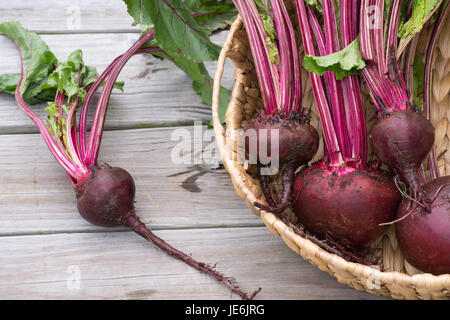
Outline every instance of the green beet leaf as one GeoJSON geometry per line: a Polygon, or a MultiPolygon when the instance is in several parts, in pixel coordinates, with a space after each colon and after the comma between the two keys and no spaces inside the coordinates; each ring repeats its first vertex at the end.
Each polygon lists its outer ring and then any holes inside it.
{"type": "Polygon", "coordinates": [[[365,67],[365,63],[361,56],[359,45],[359,38],[357,38],[345,48],[340,51],[324,56],[317,56],[305,55],[304,61],[304,65],[307,70],[316,74],[322,75],[327,71],[332,71],[336,74],[336,79],[340,80],[347,76],[358,74],[360,70],[365,67]]]}

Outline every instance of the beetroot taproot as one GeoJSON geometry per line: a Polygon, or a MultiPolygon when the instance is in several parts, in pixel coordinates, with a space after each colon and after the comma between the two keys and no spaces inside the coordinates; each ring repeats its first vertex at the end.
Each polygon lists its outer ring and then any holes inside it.
{"type": "Polygon", "coordinates": [[[259,203],[255,203],[255,206],[272,212],[279,213],[286,209],[290,202],[294,173],[297,168],[310,161],[317,151],[319,144],[319,137],[316,129],[309,124],[298,119],[299,117],[292,111],[290,115],[278,114],[269,116],[261,115],[252,119],[244,129],[247,137],[246,144],[247,153],[250,153],[248,149],[251,144],[248,133],[253,130],[256,134],[257,154],[261,155],[261,146],[265,147],[267,151],[267,158],[270,158],[272,165],[278,164],[280,171],[276,173],[281,177],[282,186],[278,203],[272,198],[271,184],[265,175],[261,175],[261,184],[264,195],[269,205],[269,207],[259,203]],[[276,154],[271,153],[274,144],[276,144],[276,154]]]}

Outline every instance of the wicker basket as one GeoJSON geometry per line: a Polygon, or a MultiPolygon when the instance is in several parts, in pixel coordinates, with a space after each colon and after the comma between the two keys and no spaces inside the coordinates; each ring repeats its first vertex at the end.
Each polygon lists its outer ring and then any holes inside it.
{"type": "MultiPolygon", "coordinates": [[[[450,299],[450,274],[437,276],[423,273],[411,266],[404,258],[398,246],[393,227],[389,228],[381,238],[371,244],[370,248],[381,253],[381,267],[373,267],[347,261],[339,256],[324,250],[312,242],[300,236],[273,214],[252,206],[255,201],[265,202],[255,168],[251,166],[245,167],[236,160],[238,134],[243,134],[241,129],[262,105],[251,52],[244,26],[239,16],[233,24],[220,55],[214,83],[213,104],[213,117],[216,142],[225,167],[232,179],[233,184],[239,196],[245,199],[251,210],[262,219],[269,230],[276,235],[281,237],[289,247],[312,264],[336,278],[338,282],[348,285],[358,290],[364,290],[372,294],[388,296],[399,299],[450,299]],[[231,101],[226,114],[226,130],[221,124],[218,111],[219,91],[226,58],[230,59],[236,67],[231,101]]],[[[450,21],[448,18],[441,34],[435,56],[433,76],[433,112],[432,121],[436,131],[435,143],[438,154],[443,154],[439,160],[442,175],[450,175],[450,151],[446,152],[449,148],[450,126],[450,21]]],[[[312,124],[320,130],[320,125],[310,83],[306,72],[302,69],[303,89],[303,106],[313,105],[312,124]]],[[[363,92],[364,105],[367,106],[366,115],[369,129],[376,121],[375,109],[367,95],[363,92]]],[[[289,220],[296,223],[295,215],[288,209],[284,213],[289,220]]],[[[323,154],[323,138],[319,150],[313,161],[320,159],[323,154]]],[[[293,5],[287,0],[287,6],[291,14],[295,14],[293,5]]]]}

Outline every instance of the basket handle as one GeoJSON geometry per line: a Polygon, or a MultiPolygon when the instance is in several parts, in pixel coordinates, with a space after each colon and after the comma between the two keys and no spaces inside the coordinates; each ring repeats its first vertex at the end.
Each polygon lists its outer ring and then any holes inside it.
{"type": "Polygon", "coordinates": [[[230,49],[235,32],[241,28],[242,21],[239,15],[232,25],[226,40],[222,48],[218,59],[217,66],[214,78],[213,90],[212,109],[213,124],[216,140],[223,160],[225,155],[224,152],[220,146],[224,146],[226,137],[226,131],[221,122],[219,112],[221,80],[223,75],[227,54],[230,49]]]}

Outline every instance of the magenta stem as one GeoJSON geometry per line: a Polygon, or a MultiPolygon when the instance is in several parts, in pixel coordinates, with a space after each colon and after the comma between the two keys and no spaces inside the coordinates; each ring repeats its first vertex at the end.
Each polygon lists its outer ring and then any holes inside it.
{"type": "MultiPolygon", "coordinates": [[[[309,76],[311,83],[321,122],[325,146],[332,165],[339,165],[343,164],[343,161],[336,132],[334,128],[329,106],[322,79],[319,75],[309,72],[309,76]]],[[[304,1],[302,0],[295,0],[296,8],[302,36],[302,40],[306,54],[314,56],[316,55],[313,38],[308,20],[308,17],[304,1]]]]}
{"type": "MultiPolygon", "coordinates": [[[[350,158],[354,160],[360,167],[365,167],[367,159],[367,139],[366,141],[367,131],[364,111],[362,103],[361,93],[358,76],[353,75],[343,78],[342,83],[345,109],[347,124],[347,128],[350,142],[351,150],[350,158]]],[[[353,0],[352,2],[348,1],[341,3],[340,12],[341,42],[344,48],[357,38],[358,31],[356,27],[358,19],[358,11],[357,9],[360,4],[359,0],[353,0]]]]}
{"type": "MultiPolygon", "coordinates": [[[[323,77],[327,94],[331,108],[331,113],[333,121],[333,126],[336,132],[343,158],[350,157],[350,142],[348,138],[348,133],[346,125],[344,105],[341,82],[336,80],[335,74],[331,71],[325,72],[323,77]]],[[[333,34],[335,27],[333,26],[333,22],[329,21],[325,22],[325,39],[324,37],[318,20],[312,8],[308,6],[307,10],[310,23],[320,56],[322,56],[330,54],[339,50],[339,44],[336,40],[333,34]]],[[[328,0],[323,1],[324,21],[334,19],[334,25],[336,25],[334,9],[334,5],[327,3],[328,0]]]]}
{"type": "Polygon", "coordinates": [[[109,98],[115,82],[121,70],[126,63],[139,49],[142,46],[153,37],[155,31],[151,30],[134,44],[126,53],[121,56],[111,71],[99,98],[88,143],[84,160],[84,163],[88,166],[96,164],[102,136],[104,124],[109,98]]]}
{"type": "Polygon", "coordinates": [[[371,34],[369,31],[368,24],[370,23],[369,18],[367,11],[370,4],[370,0],[363,0],[361,6],[361,10],[360,31],[361,29],[360,38],[360,47],[362,58],[367,61],[373,61],[374,57],[370,46],[371,40],[371,34]]]}
{"type": "Polygon", "coordinates": [[[292,106],[292,100],[293,94],[292,90],[293,82],[292,71],[293,67],[291,45],[288,36],[287,26],[281,8],[284,4],[280,5],[279,0],[270,0],[271,5],[273,12],[274,19],[273,19],[277,34],[279,54],[279,73],[280,77],[279,82],[279,86],[277,102],[279,110],[289,110],[292,106]]]}
{"type": "Polygon", "coordinates": [[[282,13],[283,14],[288,31],[288,35],[290,40],[292,54],[293,66],[293,82],[291,85],[294,87],[293,92],[294,92],[292,106],[292,110],[299,113],[302,111],[302,82],[300,66],[297,43],[294,28],[290,20],[290,17],[283,2],[282,5],[280,5],[282,13]]]}
{"type": "Polygon", "coordinates": [[[97,79],[90,88],[87,93],[81,110],[80,119],[79,135],[80,145],[80,156],[84,159],[86,154],[87,142],[87,118],[89,110],[90,105],[94,95],[100,86],[104,81],[111,71],[116,65],[119,60],[122,56],[122,55],[113,60],[113,61],[104,71],[97,79]]]}
{"type": "Polygon", "coordinates": [[[75,110],[78,102],[78,97],[76,97],[69,107],[69,110],[66,117],[66,122],[65,133],[67,145],[66,146],[68,152],[71,158],[73,163],[78,166],[85,176],[91,171],[80,158],[77,151],[76,146],[76,142],[74,142],[72,133],[74,128],[76,126],[72,127],[72,120],[74,117],[75,110]]]}
{"type": "MultiPolygon", "coordinates": [[[[80,116],[79,135],[79,142],[80,156],[84,159],[86,153],[87,141],[87,119],[90,105],[95,94],[98,89],[105,80],[110,73],[112,69],[116,66],[119,60],[123,55],[120,55],[114,59],[97,79],[90,87],[87,93],[82,107],[80,116]]],[[[139,54],[148,53],[156,51],[161,51],[161,48],[151,47],[141,48],[134,54],[139,54]]]]}
{"type": "Polygon", "coordinates": [[[265,33],[263,27],[257,27],[257,21],[263,23],[256,8],[257,16],[253,15],[249,7],[250,3],[254,5],[253,1],[233,0],[233,1],[243,20],[247,33],[254,61],[256,71],[261,93],[263,98],[266,112],[271,113],[277,108],[277,104],[276,97],[277,97],[276,86],[274,82],[274,74],[271,70],[270,63],[268,56],[268,50],[262,39],[266,39],[267,35],[262,38],[261,33],[265,33]]]}
{"type": "MultiPolygon", "coordinates": [[[[373,36],[372,38],[374,42],[375,48],[371,51],[375,51],[376,61],[378,68],[379,76],[383,78],[385,71],[386,67],[384,57],[384,26],[383,22],[384,4],[384,0],[376,0],[374,5],[376,9],[375,12],[373,31],[373,36]]],[[[369,45],[373,45],[371,42],[369,45]]],[[[367,27],[370,28],[370,26],[367,27]]]]}
{"type": "MultiPolygon", "coordinates": [[[[280,78],[279,70],[277,65],[269,59],[270,53],[270,46],[266,44],[266,40],[268,37],[261,16],[257,7],[254,1],[243,1],[246,5],[253,18],[253,22],[255,23],[256,29],[260,38],[262,42],[262,46],[266,54],[265,58],[271,75],[273,85],[275,102],[274,111],[279,104],[280,90],[279,86],[280,78]]],[[[270,14],[269,10],[265,3],[263,3],[265,10],[270,14]]]]}
{"type": "MultiPolygon", "coordinates": [[[[385,61],[385,68],[384,73],[389,73],[388,67],[390,63],[392,56],[396,57],[398,36],[398,32],[400,12],[402,0],[393,0],[391,7],[391,12],[389,24],[387,43],[385,61]]],[[[395,80],[392,77],[391,80],[395,80]]]]}
{"type": "Polygon", "coordinates": [[[413,66],[415,58],[415,54],[419,36],[415,36],[417,37],[414,37],[412,41],[411,41],[407,50],[404,54],[406,55],[405,60],[405,66],[404,70],[405,78],[405,83],[406,89],[409,94],[409,100],[410,104],[414,104],[414,95],[415,95],[413,83],[413,66]]]}
{"type": "Polygon", "coordinates": [[[15,93],[15,99],[19,106],[32,121],[34,122],[42,136],[51,153],[58,162],[64,168],[66,172],[76,179],[83,177],[83,174],[77,166],[73,164],[67,156],[61,149],[52,136],[44,123],[37,114],[35,114],[24,100],[21,93],[21,89],[23,78],[23,63],[22,52],[18,46],[21,66],[21,76],[16,88],[15,93]]]}

